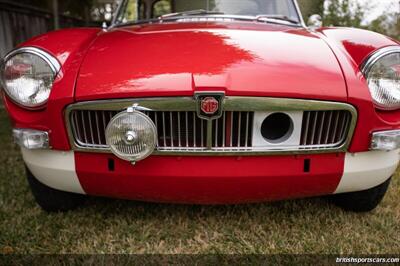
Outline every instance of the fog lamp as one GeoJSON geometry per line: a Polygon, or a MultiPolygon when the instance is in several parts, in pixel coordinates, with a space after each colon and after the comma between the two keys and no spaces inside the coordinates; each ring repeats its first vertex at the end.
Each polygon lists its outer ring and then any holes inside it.
{"type": "Polygon", "coordinates": [[[155,148],[157,138],[156,127],[151,119],[143,113],[136,110],[136,107],[132,107],[127,110],[116,115],[109,123],[106,130],[106,141],[113,154],[122,159],[134,163],[144,159],[151,155],[155,148]]]}
{"type": "Polygon", "coordinates": [[[13,135],[15,143],[17,143],[20,147],[28,149],[44,149],[49,148],[49,140],[48,133],[44,131],[35,130],[31,129],[13,129],[13,135]]]}
{"type": "Polygon", "coordinates": [[[390,151],[395,150],[400,148],[400,130],[394,130],[390,131],[386,131],[378,132],[373,133],[371,144],[371,149],[374,150],[379,150],[390,151]]]}

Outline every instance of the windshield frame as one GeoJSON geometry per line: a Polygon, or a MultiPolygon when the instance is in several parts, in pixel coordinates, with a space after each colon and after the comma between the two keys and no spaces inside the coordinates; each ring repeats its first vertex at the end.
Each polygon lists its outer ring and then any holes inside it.
{"type": "MultiPolygon", "coordinates": [[[[165,19],[153,18],[141,20],[131,21],[124,23],[118,23],[118,18],[124,10],[123,8],[128,0],[122,0],[119,5],[115,13],[114,13],[110,28],[122,26],[126,25],[130,25],[150,23],[160,22],[161,23],[164,21],[171,21],[180,19],[183,16],[178,16],[165,19]]],[[[299,19],[299,23],[295,24],[285,23],[285,21],[280,22],[275,20],[274,24],[281,24],[291,26],[289,25],[296,26],[300,26],[306,28],[306,26],[297,0],[290,0],[293,4],[296,12],[299,19]]],[[[253,16],[248,16],[232,15],[226,14],[228,15],[201,15],[204,17],[221,17],[226,16],[233,19],[250,21],[253,16]]],[[[255,16],[253,21],[258,21],[255,16]]],[[[196,15],[192,17],[197,17],[196,15]]]]}

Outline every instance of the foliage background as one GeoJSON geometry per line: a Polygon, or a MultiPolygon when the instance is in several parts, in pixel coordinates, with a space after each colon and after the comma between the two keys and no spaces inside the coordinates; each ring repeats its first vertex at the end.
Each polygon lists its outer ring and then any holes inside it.
{"type": "MultiPolygon", "coordinates": [[[[325,26],[341,26],[362,28],[378,32],[400,39],[400,31],[399,6],[390,6],[380,15],[371,21],[365,22],[367,16],[371,10],[375,8],[374,4],[369,3],[363,4],[356,0],[298,0],[306,22],[311,14],[321,14],[325,26]]],[[[59,1],[59,8],[60,14],[69,15],[89,21],[97,21],[110,20],[112,13],[116,10],[118,0],[65,0],[59,1]]],[[[53,0],[19,0],[18,2],[36,6],[45,9],[52,10],[53,0]]],[[[383,5],[389,3],[388,0],[380,0],[378,4],[383,5]]]]}

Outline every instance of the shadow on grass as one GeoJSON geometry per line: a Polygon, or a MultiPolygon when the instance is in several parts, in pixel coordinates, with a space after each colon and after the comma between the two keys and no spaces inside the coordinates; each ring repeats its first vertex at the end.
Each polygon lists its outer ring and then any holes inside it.
{"type": "Polygon", "coordinates": [[[304,216],[315,215],[322,212],[336,212],[341,210],[328,202],[327,197],[311,198],[259,203],[228,205],[199,205],[177,204],[157,203],[123,200],[95,197],[89,197],[84,205],[80,207],[77,211],[102,213],[108,217],[113,217],[124,216],[132,214],[143,217],[158,217],[158,219],[177,217],[200,217],[206,219],[214,217],[224,217],[239,220],[244,215],[255,218],[260,218],[260,223],[265,216],[270,220],[276,217],[277,220],[288,215],[299,216],[304,216]]]}

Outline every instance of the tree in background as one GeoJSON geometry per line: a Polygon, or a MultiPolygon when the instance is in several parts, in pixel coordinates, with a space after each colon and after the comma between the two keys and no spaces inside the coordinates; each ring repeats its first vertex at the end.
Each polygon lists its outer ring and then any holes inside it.
{"type": "Polygon", "coordinates": [[[307,23],[309,17],[314,14],[318,14],[322,16],[324,11],[324,0],[298,0],[304,19],[307,23]]]}
{"type": "Polygon", "coordinates": [[[327,3],[327,7],[323,15],[324,25],[327,26],[335,26],[356,27],[361,28],[366,13],[369,9],[369,7],[364,5],[364,6],[360,5],[357,1],[351,0],[328,0],[327,3]]]}
{"type": "Polygon", "coordinates": [[[368,25],[368,29],[373,31],[383,33],[394,38],[399,40],[400,38],[400,18],[399,13],[395,12],[388,12],[383,14],[371,22],[369,26],[368,25]]]}
{"type": "MultiPolygon", "coordinates": [[[[338,26],[362,28],[382,33],[400,39],[400,23],[399,12],[393,10],[398,10],[397,6],[388,7],[387,11],[367,25],[363,24],[365,20],[366,15],[373,7],[369,5],[360,5],[357,0],[298,0],[306,23],[312,14],[320,14],[323,18],[324,26],[338,26]]],[[[94,21],[110,21],[114,11],[121,0],[58,0],[59,8],[59,14],[66,15],[84,20],[88,23],[94,21]]],[[[49,10],[52,10],[54,0],[19,0],[18,3],[27,4],[49,10]]]]}
{"type": "MultiPolygon", "coordinates": [[[[88,22],[93,21],[98,21],[111,20],[111,17],[119,2],[119,0],[58,0],[58,9],[60,15],[65,15],[84,20],[88,22]]],[[[51,11],[53,7],[54,0],[18,0],[18,3],[33,6],[51,11]]]]}
{"type": "Polygon", "coordinates": [[[318,14],[322,15],[324,26],[332,26],[353,27],[366,29],[381,33],[392,37],[396,39],[400,39],[400,19],[399,12],[393,10],[398,10],[398,7],[394,6],[388,6],[387,11],[374,20],[367,24],[365,24],[366,15],[374,7],[369,4],[361,5],[357,0],[299,0],[299,3],[303,12],[305,21],[307,21],[309,16],[313,14],[318,14]]]}

